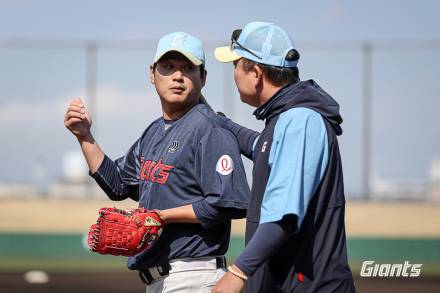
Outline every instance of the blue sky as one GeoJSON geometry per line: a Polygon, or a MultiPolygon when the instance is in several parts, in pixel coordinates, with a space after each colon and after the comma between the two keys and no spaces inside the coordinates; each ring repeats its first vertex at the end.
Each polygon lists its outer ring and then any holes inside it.
{"type": "Polygon", "coordinates": [[[230,34],[231,28],[239,27],[252,20],[260,20],[273,21],[284,27],[300,40],[349,40],[411,38],[435,38],[440,37],[437,18],[439,9],[439,1],[431,0],[412,1],[406,0],[368,1],[275,1],[270,3],[266,1],[202,1],[198,0],[185,2],[175,1],[131,1],[125,2],[112,0],[108,1],[61,1],[51,0],[31,1],[17,0],[9,1],[1,0],[0,8],[1,37],[18,37],[103,38],[150,38],[155,39],[167,32],[177,30],[186,30],[204,39],[219,40],[230,34]]]}
{"type": "MultiPolygon", "coordinates": [[[[341,103],[345,134],[341,137],[347,191],[355,194],[360,189],[361,131],[362,56],[360,50],[311,50],[312,46],[336,41],[343,46],[358,45],[365,41],[422,40],[440,40],[440,27],[438,19],[440,1],[272,1],[186,1],[69,1],[2,1],[0,3],[0,41],[11,39],[55,39],[78,40],[90,39],[147,40],[157,41],[162,35],[177,30],[189,32],[206,42],[227,43],[232,30],[254,20],[275,22],[286,29],[303,55],[299,65],[302,79],[314,78],[341,103]]],[[[78,149],[77,143],[64,128],[62,120],[67,102],[76,95],[85,96],[84,71],[84,52],[80,50],[7,49],[0,47],[0,138],[0,182],[24,182],[32,180],[32,165],[41,158],[47,163],[51,180],[61,177],[61,160],[65,150],[78,149]]],[[[373,178],[380,180],[427,180],[431,160],[440,155],[440,125],[437,113],[440,106],[440,87],[438,82],[440,59],[440,50],[377,50],[373,57],[373,178]]],[[[159,103],[146,73],[154,53],[154,48],[148,50],[100,50],[98,58],[98,113],[94,116],[98,140],[106,152],[114,158],[122,154],[152,120],[160,115],[159,103]]],[[[207,46],[208,83],[203,91],[215,109],[228,110],[227,103],[232,103],[233,111],[227,113],[241,123],[258,129],[262,127],[251,115],[253,109],[241,104],[233,87],[232,68],[214,62],[212,48],[207,46]],[[234,97],[224,97],[225,91],[234,97]]]]}

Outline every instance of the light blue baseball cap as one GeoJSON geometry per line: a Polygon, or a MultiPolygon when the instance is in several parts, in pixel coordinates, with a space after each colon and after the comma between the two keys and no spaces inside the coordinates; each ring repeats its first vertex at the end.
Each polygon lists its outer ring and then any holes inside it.
{"type": "Polygon", "coordinates": [[[184,32],[174,32],[164,36],[159,40],[156,52],[154,59],[154,63],[158,62],[166,53],[173,51],[179,52],[191,61],[194,65],[198,66],[204,64],[205,64],[205,56],[202,44],[200,40],[189,34],[184,32]]]}
{"type": "Polygon", "coordinates": [[[286,56],[290,50],[295,49],[293,42],[282,28],[272,23],[264,22],[250,22],[241,30],[235,30],[232,35],[230,46],[215,48],[215,55],[216,59],[221,62],[231,62],[239,59],[244,58],[263,64],[280,67],[286,67],[291,68],[297,66],[299,57],[295,60],[286,60],[286,56]]]}

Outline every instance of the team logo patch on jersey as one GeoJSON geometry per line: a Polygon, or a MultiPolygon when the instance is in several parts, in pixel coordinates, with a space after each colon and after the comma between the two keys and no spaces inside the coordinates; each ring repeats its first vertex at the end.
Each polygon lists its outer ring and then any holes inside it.
{"type": "Polygon", "coordinates": [[[175,153],[178,148],[179,148],[180,144],[178,141],[173,141],[171,146],[169,147],[168,152],[171,153],[175,153]]]}
{"type": "Polygon", "coordinates": [[[222,155],[217,162],[216,167],[216,171],[222,175],[228,175],[231,173],[232,173],[234,165],[233,162],[232,158],[228,155],[222,155]]]}

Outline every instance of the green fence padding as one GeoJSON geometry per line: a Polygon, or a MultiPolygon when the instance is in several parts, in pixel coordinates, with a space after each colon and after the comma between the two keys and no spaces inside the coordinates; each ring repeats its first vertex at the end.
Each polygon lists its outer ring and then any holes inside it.
{"type": "Polygon", "coordinates": [[[384,263],[387,262],[394,262],[401,263],[405,261],[409,261],[413,263],[440,263],[440,239],[416,238],[418,239],[398,238],[387,239],[381,238],[354,238],[348,240],[348,256],[351,261],[358,261],[373,260],[384,263]]]}

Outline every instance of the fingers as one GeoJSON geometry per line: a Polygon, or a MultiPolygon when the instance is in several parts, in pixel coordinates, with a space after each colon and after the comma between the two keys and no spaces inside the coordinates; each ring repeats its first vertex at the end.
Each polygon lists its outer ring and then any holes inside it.
{"type": "Polygon", "coordinates": [[[71,101],[66,112],[65,116],[65,120],[66,120],[70,117],[75,117],[83,119],[89,116],[89,114],[87,110],[82,102],[80,98],[75,98],[75,99],[71,101]]]}
{"type": "Polygon", "coordinates": [[[68,112],[71,111],[77,112],[83,114],[85,114],[86,110],[86,108],[84,107],[82,107],[74,105],[70,105],[68,108],[68,112]]]}
{"type": "Polygon", "coordinates": [[[68,120],[72,118],[76,118],[80,120],[80,121],[85,118],[85,114],[81,113],[77,111],[68,111],[65,116],[65,120],[68,120]]]}
{"type": "Polygon", "coordinates": [[[69,103],[69,107],[72,106],[81,107],[85,108],[85,106],[81,99],[80,98],[76,98],[74,99],[69,103]]]}
{"type": "Polygon", "coordinates": [[[72,118],[76,118],[80,120],[80,121],[86,118],[88,118],[88,114],[86,109],[81,107],[77,106],[70,105],[65,115],[64,120],[66,121],[72,118]]]}
{"type": "Polygon", "coordinates": [[[77,97],[73,100],[72,100],[71,104],[74,103],[79,105],[80,103],[83,107],[84,102],[83,104],[82,100],[78,97],[77,97]]]}
{"type": "Polygon", "coordinates": [[[65,119],[65,125],[67,128],[71,128],[73,125],[74,124],[82,121],[82,119],[76,118],[68,118],[70,119],[65,119]]]}
{"type": "Polygon", "coordinates": [[[65,127],[71,131],[75,136],[80,137],[84,137],[90,134],[90,128],[92,123],[91,116],[85,107],[84,103],[82,102],[80,98],[74,98],[69,104],[66,112],[64,117],[64,121],[65,127]]]}

